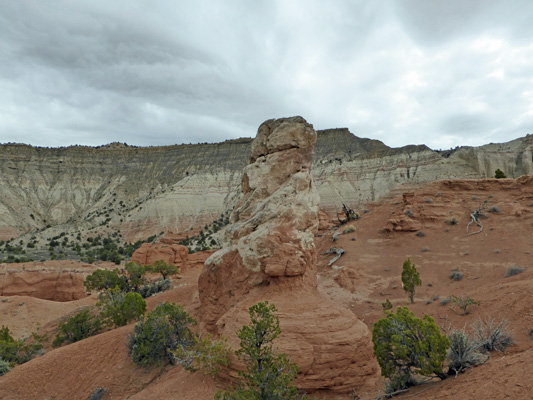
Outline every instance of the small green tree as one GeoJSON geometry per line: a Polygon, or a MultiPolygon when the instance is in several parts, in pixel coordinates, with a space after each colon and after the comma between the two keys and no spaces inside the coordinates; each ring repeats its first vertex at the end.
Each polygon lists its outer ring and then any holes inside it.
{"type": "Polygon", "coordinates": [[[163,260],[157,260],[154,265],[149,269],[153,272],[162,274],[163,279],[167,279],[167,276],[175,275],[179,272],[178,267],[172,264],[168,263],[167,263],[163,260]]]}
{"type": "Polygon", "coordinates": [[[144,315],[146,308],[146,303],[140,294],[131,292],[127,293],[123,292],[118,288],[108,289],[100,294],[97,306],[101,307],[101,311],[100,315],[106,325],[111,326],[123,326],[132,321],[138,319],[144,315]]]}
{"type": "Polygon", "coordinates": [[[196,325],[196,321],[186,313],[182,306],[172,303],[165,302],[159,305],[142,321],[136,324],[133,331],[130,335],[128,341],[128,346],[130,354],[134,363],[140,366],[148,366],[166,361],[172,362],[174,358],[172,353],[179,345],[185,348],[189,348],[193,346],[195,342],[195,337],[189,326],[196,325]]]}
{"type": "Polygon", "coordinates": [[[97,334],[102,328],[102,321],[96,316],[90,314],[89,310],[84,310],[70,318],[66,322],[59,324],[59,331],[52,344],[53,347],[60,347],[64,342],[71,343],[78,341],[97,334]]]}
{"type": "Polygon", "coordinates": [[[495,178],[498,179],[507,178],[504,172],[499,169],[496,169],[495,172],[495,178]]]}
{"type": "Polygon", "coordinates": [[[463,313],[463,315],[466,315],[470,313],[468,309],[469,306],[474,305],[478,305],[481,303],[480,302],[473,299],[468,296],[460,297],[456,296],[452,294],[451,296],[450,294],[450,299],[453,305],[452,310],[456,311],[457,312],[455,308],[459,308],[463,313]]]}
{"type": "Polygon", "coordinates": [[[374,346],[374,351],[381,369],[382,376],[389,378],[391,382],[393,391],[405,389],[414,384],[413,374],[426,376],[435,375],[442,379],[447,378],[442,369],[443,362],[446,358],[450,342],[446,336],[441,334],[433,318],[427,315],[422,319],[418,318],[406,307],[399,307],[396,313],[385,311],[386,317],[379,320],[374,326],[372,334],[372,339],[374,346]]]}
{"type": "Polygon", "coordinates": [[[128,278],[128,291],[138,291],[140,286],[144,283],[144,276],[146,272],[145,267],[137,263],[131,261],[126,264],[125,268],[128,278]]]}
{"type": "Polygon", "coordinates": [[[422,282],[421,281],[420,276],[416,268],[415,264],[411,264],[410,258],[403,263],[403,268],[401,278],[403,285],[403,289],[408,295],[411,303],[414,303],[414,297],[415,291],[416,286],[421,286],[422,282]]]}
{"type": "Polygon", "coordinates": [[[272,347],[274,341],[281,333],[278,317],[273,314],[277,311],[275,305],[269,305],[266,300],[249,308],[251,323],[247,326],[243,326],[237,334],[241,341],[240,348],[235,354],[242,360],[247,368],[246,372],[240,372],[241,382],[236,390],[232,392],[222,391],[217,393],[216,398],[226,400],[243,400],[247,399],[260,400],[278,400],[299,399],[303,398],[291,384],[298,372],[298,366],[293,364],[285,354],[275,355],[272,347]]]}
{"type": "Polygon", "coordinates": [[[119,269],[110,270],[102,269],[98,269],[91,274],[85,279],[84,284],[88,292],[95,291],[100,291],[109,289],[113,289],[116,287],[126,292],[127,288],[127,278],[119,273],[119,269]]]}

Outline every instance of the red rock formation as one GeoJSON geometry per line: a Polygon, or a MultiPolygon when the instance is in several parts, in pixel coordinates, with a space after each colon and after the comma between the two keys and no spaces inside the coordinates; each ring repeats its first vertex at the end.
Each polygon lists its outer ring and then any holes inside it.
{"type": "MultiPolygon", "coordinates": [[[[300,117],[265,121],[260,127],[252,146],[251,164],[245,168],[242,183],[243,196],[235,208],[225,232],[228,245],[211,256],[206,262],[198,283],[201,305],[202,325],[210,331],[225,335],[234,347],[239,347],[235,332],[249,322],[248,307],[260,301],[268,300],[278,306],[282,335],[277,345],[281,351],[286,352],[300,368],[297,386],[307,389],[328,388],[341,391],[368,384],[377,374],[377,365],[373,356],[368,328],[350,311],[321,296],[317,289],[315,236],[319,225],[318,195],[311,179],[310,171],[316,134],[312,126],[300,117]]],[[[228,373],[235,376],[239,366],[234,361],[234,370],[228,373]]]]}
{"type": "Polygon", "coordinates": [[[0,274],[0,295],[4,296],[25,295],[46,300],[61,301],[70,301],[80,299],[87,296],[85,288],[83,283],[87,273],[82,273],[70,271],[36,270],[21,271],[11,270],[0,274]]]}
{"type": "Polygon", "coordinates": [[[189,252],[187,247],[182,245],[174,244],[169,245],[160,243],[156,244],[144,243],[141,247],[134,252],[132,256],[132,261],[136,262],[143,265],[153,265],[158,260],[162,260],[166,262],[183,268],[187,266],[188,254],[189,252]]]}

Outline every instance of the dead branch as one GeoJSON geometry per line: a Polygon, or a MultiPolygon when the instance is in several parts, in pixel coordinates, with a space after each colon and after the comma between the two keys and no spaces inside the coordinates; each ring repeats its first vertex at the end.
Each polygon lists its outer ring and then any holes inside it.
{"type": "Polygon", "coordinates": [[[339,213],[337,211],[337,217],[340,224],[341,226],[351,220],[355,220],[359,218],[359,214],[352,209],[343,204],[343,211],[346,217],[346,219],[342,219],[339,217],[339,213]]]}
{"type": "Polygon", "coordinates": [[[443,324],[441,326],[441,330],[443,330],[446,335],[448,337],[453,328],[453,323],[449,320],[448,315],[447,313],[445,316],[446,317],[439,316],[439,319],[444,320],[443,324]],[[443,326],[446,322],[448,325],[448,327],[443,326]]]}
{"type": "Polygon", "coordinates": [[[323,253],[320,254],[323,255],[335,254],[335,255],[330,261],[328,264],[328,266],[330,266],[338,260],[345,252],[345,250],[340,248],[330,248],[329,250],[323,253]]]}
{"type": "Polygon", "coordinates": [[[468,224],[466,228],[466,232],[467,232],[466,236],[468,236],[480,233],[483,229],[483,226],[479,220],[480,217],[486,217],[482,212],[486,205],[486,203],[485,202],[482,206],[475,210],[470,213],[471,220],[468,224]],[[479,231],[473,232],[474,233],[469,233],[469,228],[472,223],[474,223],[479,227],[480,227],[479,231]]]}
{"type": "Polygon", "coordinates": [[[388,393],[381,395],[377,395],[379,396],[375,399],[379,400],[386,399],[392,397],[397,394],[404,393],[402,392],[406,392],[410,389],[401,389],[394,392],[388,393]]]}

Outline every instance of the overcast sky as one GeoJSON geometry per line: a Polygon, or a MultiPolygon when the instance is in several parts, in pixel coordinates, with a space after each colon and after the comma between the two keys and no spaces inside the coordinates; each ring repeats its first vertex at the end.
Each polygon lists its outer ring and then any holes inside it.
{"type": "Polygon", "coordinates": [[[267,119],[296,115],[304,116],[317,129],[347,127],[357,136],[378,139],[393,147],[409,144],[426,144],[434,149],[508,141],[533,132],[533,0],[369,0],[365,1],[259,0],[164,1],[144,0],[0,0],[0,143],[17,142],[41,146],[98,145],[119,141],[138,146],[221,141],[226,139],[255,136],[258,125],[267,119]]]}

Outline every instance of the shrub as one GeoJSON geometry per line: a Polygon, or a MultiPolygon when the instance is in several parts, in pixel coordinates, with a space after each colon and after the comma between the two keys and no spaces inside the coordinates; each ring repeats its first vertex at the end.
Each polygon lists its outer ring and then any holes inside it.
{"type": "Polygon", "coordinates": [[[412,374],[427,376],[435,375],[442,379],[446,377],[441,369],[447,353],[450,343],[448,338],[441,334],[433,318],[427,315],[422,319],[418,318],[406,307],[398,307],[396,314],[386,310],[386,317],[379,320],[374,326],[372,333],[372,339],[374,346],[374,351],[381,369],[382,376],[390,379],[390,389],[394,391],[405,389],[413,385],[414,381],[412,374]]]}
{"type": "Polygon", "coordinates": [[[10,363],[2,359],[0,359],[0,376],[4,375],[11,370],[11,368],[10,363]]]}
{"type": "Polygon", "coordinates": [[[463,274],[460,272],[459,272],[457,268],[454,268],[451,273],[450,275],[450,279],[457,281],[459,281],[463,278],[463,274]]]}
{"type": "Polygon", "coordinates": [[[440,304],[442,305],[446,305],[450,302],[450,298],[444,298],[440,300],[440,304]]]}
{"type": "Polygon", "coordinates": [[[508,320],[503,320],[497,325],[492,317],[492,319],[478,320],[473,326],[475,340],[479,347],[481,349],[485,351],[495,351],[493,350],[502,351],[504,350],[513,343],[513,339],[508,327],[508,320]]]}
{"type": "Polygon", "coordinates": [[[499,170],[501,169],[496,169],[495,172],[495,178],[498,179],[506,178],[506,176],[503,171],[499,170]]]}
{"type": "Polygon", "coordinates": [[[16,340],[10,335],[8,326],[0,328],[0,359],[9,363],[10,367],[27,362],[37,354],[42,351],[42,344],[26,344],[21,340],[16,340]]]}
{"type": "Polygon", "coordinates": [[[411,209],[409,209],[405,211],[404,214],[409,217],[412,217],[413,213],[411,209]]]}
{"type": "Polygon", "coordinates": [[[126,277],[119,275],[119,269],[109,270],[103,269],[99,269],[95,271],[85,279],[84,284],[88,292],[90,292],[94,290],[99,291],[110,289],[113,289],[117,287],[123,291],[127,290],[127,281],[126,277]]]}
{"type": "Polygon", "coordinates": [[[425,235],[426,234],[422,231],[418,231],[416,234],[416,236],[420,237],[424,237],[425,235]]]}
{"type": "Polygon", "coordinates": [[[499,207],[495,206],[491,206],[493,207],[490,207],[488,211],[492,213],[496,214],[500,213],[500,211],[499,207]]]}
{"type": "Polygon", "coordinates": [[[404,291],[407,293],[410,299],[411,303],[414,303],[414,298],[415,290],[416,286],[421,286],[422,282],[421,281],[420,276],[416,268],[415,264],[411,264],[410,258],[403,263],[403,269],[401,277],[402,282],[404,291]]]}
{"type": "MultiPolygon", "coordinates": [[[[460,297],[453,295],[450,296],[450,301],[463,312],[463,315],[469,314],[468,307],[472,305],[477,305],[481,304],[478,301],[474,300],[468,296],[462,297],[460,297]]],[[[454,307],[454,311],[456,311],[454,307]]]]}
{"type": "Polygon", "coordinates": [[[138,291],[140,285],[144,283],[144,276],[146,272],[145,267],[137,263],[131,261],[126,264],[125,268],[128,278],[127,287],[128,285],[128,291],[138,291]]]}
{"type": "Polygon", "coordinates": [[[92,392],[88,399],[89,400],[99,400],[105,395],[108,390],[106,388],[98,387],[92,392]]]}
{"type": "Polygon", "coordinates": [[[152,268],[151,266],[150,269],[152,272],[159,273],[161,274],[163,279],[166,279],[168,275],[169,276],[178,274],[179,270],[178,269],[175,265],[164,262],[166,261],[161,260],[157,260],[152,268]]]}
{"type": "Polygon", "coordinates": [[[382,303],[382,306],[384,311],[389,310],[393,308],[393,306],[389,299],[386,299],[386,301],[382,303]]]}
{"type": "Polygon", "coordinates": [[[217,341],[210,335],[203,337],[195,335],[194,340],[194,344],[191,346],[178,345],[176,349],[172,353],[175,361],[182,365],[186,369],[193,372],[198,371],[215,376],[219,371],[220,365],[228,365],[228,355],[230,350],[227,345],[227,340],[224,339],[217,341]]]}
{"type": "Polygon", "coordinates": [[[422,248],[422,252],[426,252],[430,250],[431,249],[427,246],[425,246],[422,248]]]}
{"type": "Polygon", "coordinates": [[[468,368],[481,364],[485,358],[479,351],[479,344],[469,338],[464,330],[453,330],[451,334],[447,335],[450,341],[450,347],[447,359],[449,369],[448,373],[457,375],[463,372],[468,368]]]}
{"type": "Polygon", "coordinates": [[[96,334],[102,329],[102,321],[96,316],[90,314],[89,310],[84,310],[70,318],[69,320],[59,325],[59,332],[51,345],[54,347],[60,347],[65,341],[68,343],[73,343],[96,334]]]}
{"type": "Polygon", "coordinates": [[[179,346],[186,348],[192,347],[195,343],[195,337],[189,327],[196,324],[196,321],[186,313],[182,307],[176,304],[166,302],[159,305],[142,321],[136,324],[133,332],[129,335],[128,342],[128,346],[131,357],[134,363],[139,366],[148,366],[161,363],[165,361],[170,362],[174,362],[174,357],[172,353],[179,346]]]}
{"type": "Polygon", "coordinates": [[[454,217],[450,218],[449,217],[446,221],[445,220],[446,224],[451,225],[456,225],[458,222],[456,218],[454,217]]]}
{"type": "Polygon", "coordinates": [[[146,283],[138,289],[138,293],[144,298],[146,298],[152,295],[169,289],[171,285],[171,278],[163,279],[161,278],[152,282],[146,283]]]}
{"type": "Polygon", "coordinates": [[[143,316],[146,309],[146,303],[140,294],[131,292],[127,293],[123,292],[118,288],[113,289],[109,289],[101,293],[97,305],[102,308],[100,315],[106,325],[111,326],[123,326],[132,321],[138,319],[143,316]]]}
{"type": "Polygon", "coordinates": [[[285,354],[275,355],[272,348],[273,342],[281,333],[278,317],[273,314],[277,311],[275,305],[270,305],[266,302],[261,302],[249,308],[251,321],[249,325],[242,327],[237,334],[240,339],[240,349],[236,351],[236,355],[243,361],[246,367],[246,372],[240,372],[241,381],[238,388],[233,392],[222,391],[217,393],[215,398],[225,400],[254,399],[289,400],[303,398],[298,393],[297,389],[291,385],[298,372],[298,367],[290,362],[285,354]]]}
{"type": "Polygon", "coordinates": [[[505,277],[509,277],[514,276],[518,274],[523,272],[525,270],[523,267],[517,266],[512,266],[508,268],[507,268],[505,273],[505,277]]]}

